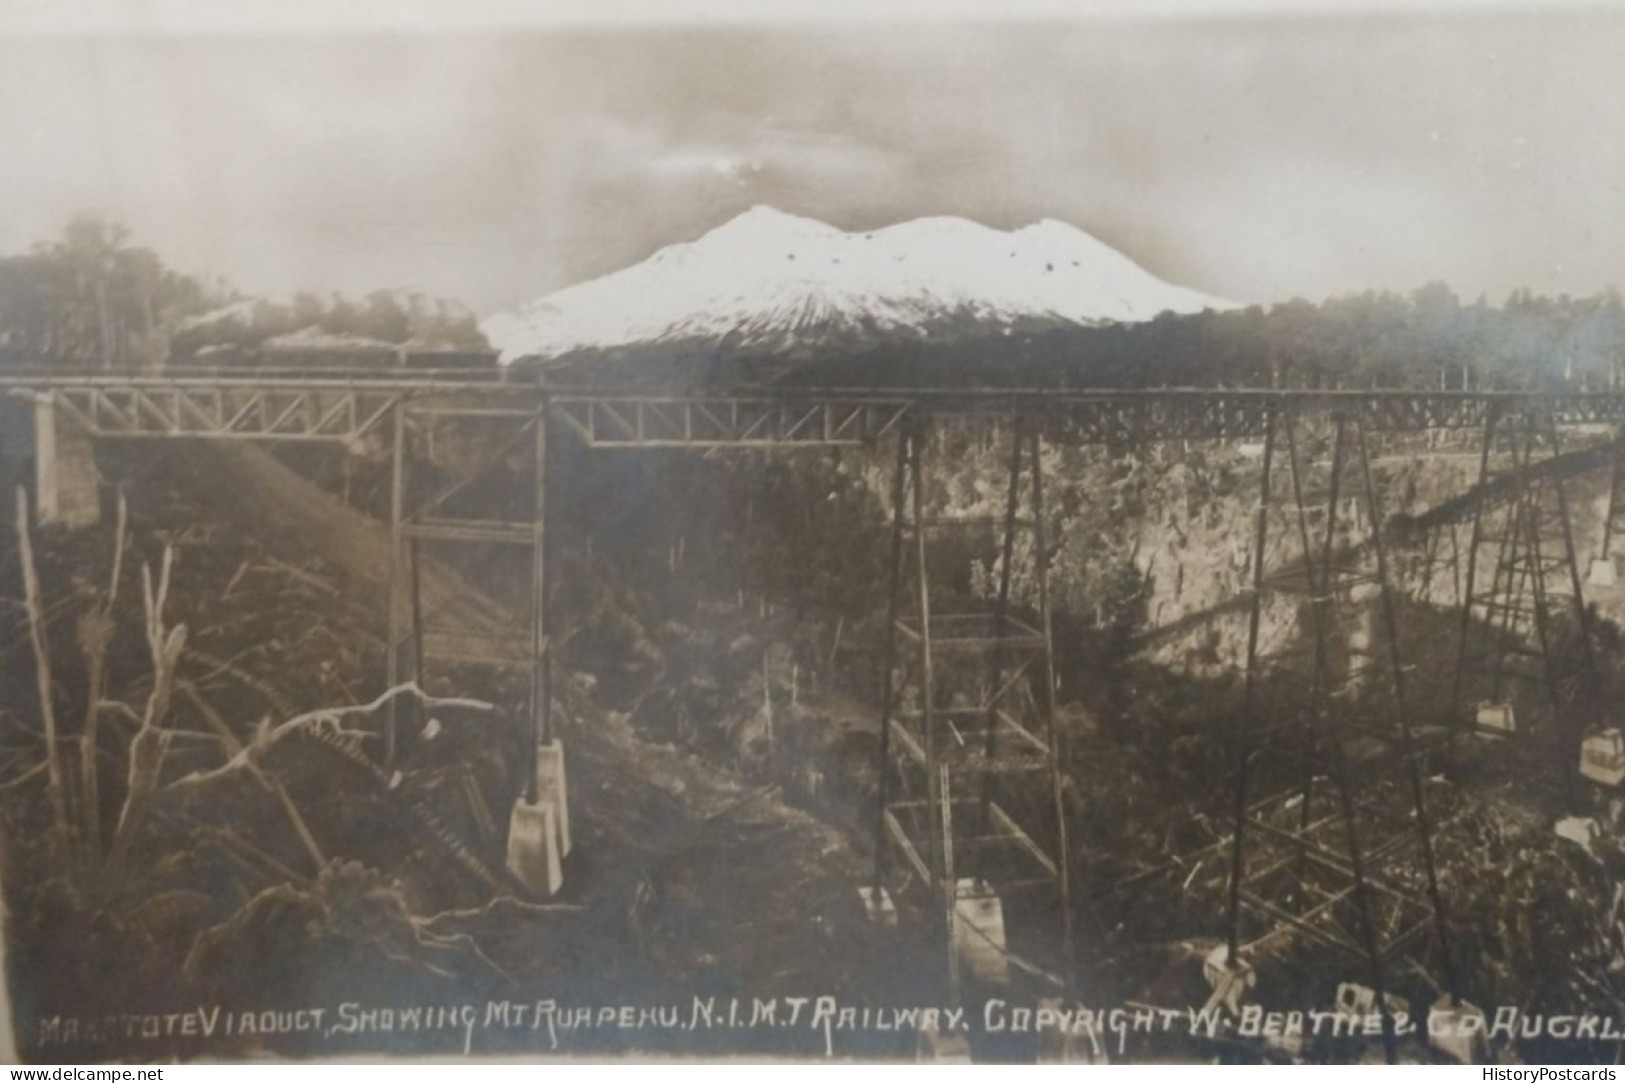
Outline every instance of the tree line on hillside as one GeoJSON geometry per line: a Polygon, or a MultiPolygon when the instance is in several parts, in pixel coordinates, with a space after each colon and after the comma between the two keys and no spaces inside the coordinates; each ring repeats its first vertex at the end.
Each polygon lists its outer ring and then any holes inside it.
{"type": "Polygon", "coordinates": [[[40,244],[26,253],[0,258],[0,365],[20,367],[54,366],[105,371],[151,370],[170,364],[243,359],[278,337],[299,334],[305,347],[409,346],[426,349],[481,351],[487,346],[472,312],[463,305],[398,291],[376,291],[357,301],[336,293],[326,298],[303,291],[286,303],[246,297],[219,282],[208,282],[169,267],[152,249],[133,244],[128,229],[96,215],[75,216],[58,239],[40,244]]]}
{"type": "Polygon", "coordinates": [[[775,381],[813,383],[1072,388],[1222,387],[1460,389],[1528,389],[1556,386],[1621,387],[1625,344],[1625,297],[1612,287],[1591,295],[1547,297],[1518,289],[1499,307],[1482,298],[1464,304],[1446,284],[1435,282],[1409,293],[1367,292],[1312,302],[1299,298],[1267,308],[1259,306],[1186,315],[1164,314],[1144,323],[1083,327],[1058,323],[990,329],[979,335],[955,334],[908,343],[869,346],[837,361],[821,361],[789,369],[745,356],[712,360],[718,371],[735,367],[775,381]]]}
{"type": "Polygon", "coordinates": [[[167,358],[167,334],[181,319],[205,310],[220,298],[218,293],[196,279],[172,270],[150,249],[131,245],[127,229],[91,215],[72,219],[59,239],[38,245],[28,253],[0,259],[0,358],[18,365],[48,364],[107,370],[153,367],[167,358]]]}
{"type": "Polygon", "coordinates": [[[1483,298],[1464,304],[1447,285],[1435,281],[1406,295],[1390,292],[1353,294],[1314,304],[1298,298],[1267,310],[1257,307],[1178,318],[1169,316],[1100,336],[1096,354],[1101,365],[1154,382],[1180,383],[1190,379],[1251,386],[1312,387],[1471,387],[1528,388],[1555,385],[1617,386],[1625,350],[1625,298],[1613,287],[1585,297],[1533,295],[1527,288],[1516,291],[1499,307],[1483,298]]]}

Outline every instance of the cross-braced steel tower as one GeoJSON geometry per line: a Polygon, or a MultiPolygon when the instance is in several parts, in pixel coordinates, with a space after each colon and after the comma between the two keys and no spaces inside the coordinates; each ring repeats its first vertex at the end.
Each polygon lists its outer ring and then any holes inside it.
{"type": "Polygon", "coordinates": [[[1430,740],[1411,721],[1394,598],[1382,530],[1383,516],[1365,427],[1357,420],[1335,415],[1323,440],[1328,460],[1322,467],[1300,449],[1300,422],[1289,415],[1272,418],[1266,429],[1254,526],[1251,591],[1242,708],[1235,744],[1226,945],[1208,969],[1215,983],[1252,981],[1246,950],[1278,935],[1293,935],[1363,960],[1390,1062],[1396,1057],[1398,1035],[1388,997],[1396,961],[1432,934],[1450,993],[1455,993],[1448,927],[1436,871],[1432,820],[1422,768],[1430,740]],[[1258,645],[1267,600],[1294,598],[1308,626],[1303,650],[1267,658],[1258,645]],[[1265,555],[1280,486],[1276,460],[1284,443],[1289,477],[1286,548],[1298,548],[1301,557],[1291,572],[1267,575],[1265,555]],[[1260,687],[1272,671],[1300,673],[1308,669],[1301,703],[1266,703],[1260,687]],[[1344,521],[1349,508],[1360,510],[1365,536],[1344,521]]]}
{"type": "Polygon", "coordinates": [[[1558,462],[1561,453],[1556,422],[1548,412],[1525,411],[1492,414],[1484,424],[1477,489],[1484,497],[1475,507],[1465,559],[1453,690],[1456,734],[1471,731],[1507,736],[1529,729],[1528,719],[1549,711],[1568,774],[1576,771],[1587,722],[1572,707],[1563,685],[1571,676],[1592,669],[1592,642],[1573,536],[1569,504],[1558,462]],[[1578,639],[1578,651],[1566,651],[1558,641],[1564,619],[1578,639]]]}
{"type": "MultiPolygon", "coordinates": [[[[966,911],[1034,888],[1055,892],[1060,905],[1064,981],[1070,983],[1072,948],[1069,861],[1062,801],[1062,762],[1057,721],[1049,588],[1049,549],[1039,437],[1019,422],[1012,424],[1006,501],[1001,515],[954,518],[930,512],[922,469],[929,441],[927,426],[916,423],[900,436],[894,475],[890,610],[887,631],[872,899],[893,891],[917,901],[940,934],[950,994],[960,996],[963,940],[985,935],[966,911]],[[990,599],[955,597],[932,582],[932,538],[948,532],[992,528],[997,548],[997,585],[990,599]],[[1032,599],[1017,616],[1011,581],[1021,537],[1031,555],[1032,599]]],[[[1004,952],[1001,943],[972,949],[1004,952]]]]}

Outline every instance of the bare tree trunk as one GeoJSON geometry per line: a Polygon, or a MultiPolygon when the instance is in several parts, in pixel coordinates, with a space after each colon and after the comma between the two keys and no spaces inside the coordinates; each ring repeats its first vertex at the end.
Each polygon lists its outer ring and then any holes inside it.
{"type": "Polygon", "coordinates": [[[29,509],[25,490],[20,485],[16,491],[16,526],[25,585],[25,600],[36,666],[36,674],[46,749],[48,798],[59,844],[66,841],[70,826],[65,795],[65,780],[57,738],[57,730],[52,689],[52,674],[44,613],[29,526],[29,509]]]}
{"type": "Polygon", "coordinates": [[[87,857],[93,864],[100,856],[100,800],[98,758],[99,746],[99,717],[106,683],[106,657],[114,631],[112,616],[121,574],[127,519],[127,503],[121,490],[119,497],[113,562],[107,595],[79,623],[79,641],[86,658],[88,675],[87,703],[80,744],[80,764],[82,799],[81,835],[87,857]]]}
{"type": "Polygon", "coordinates": [[[107,284],[105,274],[98,277],[95,286],[99,335],[101,366],[104,371],[111,371],[113,367],[113,337],[107,292],[107,284]]]}
{"type": "Polygon", "coordinates": [[[98,746],[99,734],[98,716],[102,690],[104,686],[106,653],[111,631],[102,613],[98,610],[85,615],[80,621],[79,640],[85,655],[88,675],[86,709],[80,738],[81,840],[87,858],[92,864],[98,859],[100,846],[98,746]]]}
{"type": "MultiPolygon", "coordinates": [[[[301,843],[313,862],[315,875],[319,875],[327,864],[326,858],[302,815],[281,781],[263,771],[255,764],[251,763],[248,768],[258,783],[276,797],[301,843]]],[[[191,683],[181,683],[181,692],[193,705],[221,738],[223,749],[229,759],[243,752],[243,745],[218,711],[191,683]]]]}
{"type": "Polygon", "coordinates": [[[148,643],[153,665],[153,684],[140,727],[130,746],[127,794],[114,838],[113,853],[116,862],[122,859],[135,832],[145,819],[156,791],[170,735],[160,725],[168,713],[176,668],[186,640],[187,626],[180,625],[166,631],[162,621],[162,612],[169,586],[174,551],[166,546],[158,585],[154,590],[150,567],[143,567],[143,585],[148,643]]]}

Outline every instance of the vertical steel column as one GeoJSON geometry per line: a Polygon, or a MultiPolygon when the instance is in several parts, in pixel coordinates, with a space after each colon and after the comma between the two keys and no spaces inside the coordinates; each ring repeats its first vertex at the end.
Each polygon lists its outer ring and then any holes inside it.
{"type": "Polygon", "coordinates": [[[1351,794],[1351,781],[1342,742],[1334,739],[1330,742],[1336,786],[1353,881],[1357,915],[1359,920],[1361,938],[1366,950],[1372,985],[1380,1015],[1385,1058],[1389,1064],[1397,1063],[1397,1046],[1394,1022],[1387,1006],[1383,956],[1371,910],[1370,891],[1365,878],[1364,857],[1356,822],[1356,811],[1351,794]]]}
{"type": "Polygon", "coordinates": [[[1239,965],[1241,886],[1244,870],[1244,829],[1246,817],[1248,772],[1250,756],[1249,738],[1250,718],[1254,706],[1258,641],[1261,618],[1269,504],[1271,493],[1271,468],[1275,434],[1276,412],[1273,404],[1265,411],[1265,435],[1259,495],[1254,517],[1254,545],[1247,650],[1244,674],[1242,711],[1236,736],[1236,768],[1233,836],[1232,840],[1227,941],[1227,965],[1239,965]]]}
{"type": "Polygon", "coordinates": [[[911,435],[901,430],[898,435],[892,492],[893,516],[890,562],[889,602],[884,640],[882,706],[878,765],[873,894],[877,906],[886,881],[886,859],[888,851],[886,820],[892,770],[890,733],[895,711],[896,686],[897,626],[900,617],[903,574],[904,541],[905,486],[911,449],[911,435]]]}
{"type": "MultiPolygon", "coordinates": [[[[1531,528],[1530,555],[1527,559],[1535,571],[1532,584],[1534,624],[1548,699],[1553,713],[1552,722],[1560,731],[1564,728],[1565,715],[1559,684],[1559,679],[1553,655],[1545,586],[1538,530],[1531,528]]],[[[1560,777],[1572,776],[1577,781],[1583,732],[1571,740],[1571,755],[1565,755],[1559,765],[1560,777]]]]}
{"type": "MultiPolygon", "coordinates": [[[[401,679],[399,653],[403,639],[402,566],[403,537],[407,515],[405,503],[406,407],[399,401],[392,409],[391,513],[387,648],[386,653],[386,687],[395,688],[401,679]]],[[[388,703],[385,720],[385,763],[392,763],[396,759],[398,728],[398,696],[388,703]]]]}
{"type": "Polygon", "coordinates": [[[932,900],[940,910],[944,890],[950,888],[943,884],[942,842],[930,811],[936,808],[941,796],[937,768],[937,735],[933,708],[934,682],[926,535],[923,502],[922,462],[927,430],[922,422],[915,431],[911,440],[910,474],[912,513],[915,540],[917,605],[919,625],[919,690],[927,780],[927,813],[928,865],[933,881],[931,886],[932,900]]]}
{"type": "Polygon", "coordinates": [[[550,486],[548,468],[549,400],[543,399],[533,422],[533,480],[531,607],[531,683],[525,800],[533,805],[539,798],[538,764],[540,747],[553,740],[551,703],[548,534],[546,525],[550,486]]]}
{"type": "MultiPolygon", "coordinates": [[[[1519,626],[1518,600],[1529,594],[1535,599],[1530,615],[1537,629],[1543,628],[1543,617],[1539,611],[1543,597],[1538,539],[1538,485],[1529,482],[1525,474],[1531,463],[1533,429],[1526,414],[1524,432],[1514,431],[1511,476],[1517,487],[1513,503],[1507,513],[1508,530],[1503,536],[1498,562],[1486,611],[1488,621],[1494,626],[1498,611],[1501,620],[1496,632],[1493,659],[1492,698],[1500,699],[1506,674],[1503,668],[1517,638],[1529,630],[1519,626]],[[1505,601],[1500,601],[1504,573],[1505,601]]],[[[1554,685],[1549,688],[1554,714],[1557,710],[1557,697],[1554,685]]]]}
{"type": "Polygon", "coordinates": [[[413,675],[420,688],[425,688],[427,664],[424,647],[424,636],[420,563],[420,544],[416,536],[409,540],[409,558],[411,601],[410,617],[413,646],[413,675]]]}
{"type": "Polygon", "coordinates": [[[949,1007],[958,1008],[961,1004],[961,987],[960,964],[955,939],[957,919],[957,884],[954,848],[953,800],[950,767],[942,762],[934,776],[942,834],[942,858],[944,887],[942,907],[942,918],[945,935],[949,1007]]]}
{"type": "Polygon", "coordinates": [[[1288,457],[1288,462],[1301,550],[1311,602],[1317,595],[1316,564],[1313,553],[1301,478],[1302,470],[1295,438],[1295,420],[1290,416],[1284,419],[1284,428],[1288,457]]]}
{"type": "Polygon", "coordinates": [[[1419,834],[1435,930],[1442,956],[1446,990],[1454,1002],[1459,996],[1447,911],[1439,884],[1433,844],[1433,827],[1425,796],[1421,767],[1415,754],[1414,739],[1407,702],[1397,615],[1387,572],[1386,546],[1383,538],[1381,513],[1371,469],[1365,427],[1362,423],[1357,430],[1364,488],[1372,527],[1371,540],[1375,555],[1384,632],[1386,636],[1396,717],[1399,724],[1402,756],[1406,766],[1417,830],[1419,834]]]}
{"type": "MultiPolygon", "coordinates": [[[[1321,581],[1316,603],[1319,610],[1318,619],[1324,626],[1325,633],[1330,634],[1329,619],[1332,606],[1335,601],[1332,570],[1338,521],[1338,503],[1342,496],[1341,485],[1346,453],[1346,419],[1342,414],[1335,417],[1331,472],[1328,491],[1327,514],[1320,566],[1321,570],[1321,581]]],[[[1317,648],[1320,653],[1319,664],[1324,668],[1328,663],[1326,644],[1323,640],[1317,648]]],[[[1322,688],[1327,686],[1323,675],[1322,688]]]]}
{"type": "Polygon", "coordinates": [[[1453,596],[1453,605],[1459,605],[1464,604],[1462,577],[1463,568],[1461,560],[1459,532],[1455,524],[1451,522],[1445,529],[1450,530],[1451,548],[1451,565],[1453,596]]]}
{"type": "Polygon", "coordinates": [[[1420,574],[1420,600],[1431,604],[1433,600],[1433,584],[1439,557],[1439,529],[1428,530],[1425,538],[1420,574]]]}
{"type": "MultiPolygon", "coordinates": [[[[1001,549],[1001,561],[993,635],[995,643],[990,656],[984,755],[990,764],[996,754],[998,715],[997,694],[1003,683],[1004,650],[1003,638],[1007,633],[1015,534],[1018,510],[1024,428],[1021,417],[1012,418],[1011,453],[1001,549]]],[[[984,828],[990,827],[992,771],[988,769],[982,779],[980,814],[984,828]]]]}
{"type": "Polygon", "coordinates": [[[1504,664],[1518,631],[1516,624],[1519,617],[1516,601],[1530,590],[1531,563],[1524,552],[1528,497],[1521,495],[1506,514],[1506,528],[1503,534],[1490,592],[1485,603],[1485,623],[1490,627],[1492,644],[1488,662],[1491,678],[1491,699],[1498,701],[1502,698],[1506,674],[1504,664]]]}
{"type": "MultiPolygon", "coordinates": [[[[1333,738],[1329,743],[1332,753],[1333,770],[1352,878],[1361,939],[1366,951],[1371,981],[1381,1022],[1385,1059],[1390,1064],[1397,1063],[1397,1038],[1393,1019],[1387,1005],[1383,953],[1371,909],[1370,890],[1365,877],[1364,855],[1357,823],[1357,811],[1352,795],[1352,784],[1343,743],[1333,738]]],[[[1368,457],[1362,426],[1356,430],[1360,438],[1356,449],[1361,458],[1362,470],[1368,470],[1368,457]]],[[[1374,532],[1381,532],[1376,510],[1371,504],[1368,496],[1367,514],[1374,532]]]]}
{"type": "MultiPolygon", "coordinates": [[[[1582,664],[1588,679],[1595,673],[1596,661],[1591,625],[1591,616],[1585,604],[1573,534],[1571,516],[1563,478],[1555,475],[1550,482],[1555,489],[1558,514],[1561,524],[1561,535],[1573,598],[1574,615],[1581,642],[1582,664]]],[[[1581,784],[1583,777],[1579,772],[1583,751],[1586,727],[1585,720],[1571,710],[1572,721],[1568,727],[1570,745],[1564,774],[1576,785],[1581,784]]],[[[1547,413],[1546,420],[1550,436],[1552,458],[1558,458],[1561,452],[1555,416],[1547,413]]],[[[1610,518],[1613,497],[1610,493],[1610,518]]],[[[1552,665],[1548,648],[1548,666],[1552,665]]],[[[1609,527],[1605,522],[1605,537],[1609,527]]],[[[1553,678],[1554,694],[1556,684],[1553,678]]]]}
{"type": "Polygon", "coordinates": [[[1600,559],[1607,560],[1612,559],[1612,546],[1616,517],[1625,511],[1625,506],[1622,506],[1622,488],[1625,488],[1625,446],[1620,445],[1620,438],[1616,435],[1614,457],[1610,475],[1610,495],[1604,525],[1600,559]]]}
{"type": "MultiPolygon", "coordinates": [[[[409,619],[413,653],[412,678],[421,690],[427,691],[426,679],[427,661],[425,656],[422,597],[420,567],[420,543],[418,537],[412,536],[407,540],[410,598],[409,619]]],[[[405,731],[397,733],[397,749],[404,752],[411,744],[411,735],[418,732],[422,716],[422,706],[415,701],[404,705],[405,731]]]]}
{"type": "MultiPolygon", "coordinates": [[[[1549,480],[1555,492],[1565,559],[1569,576],[1576,622],[1581,634],[1583,658],[1587,666],[1594,664],[1594,649],[1590,626],[1590,615],[1584,603],[1582,578],[1579,572],[1577,554],[1573,537],[1572,523],[1564,480],[1560,475],[1555,475],[1549,480]]],[[[1555,417],[1548,413],[1545,418],[1549,433],[1551,457],[1555,460],[1562,454],[1555,417]]]]}
{"type": "MultiPolygon", "coordinates": [[[[1458,624],[1458,652],[1452,681],[1450,734],[1449,743],[1453,750],[1463,726],[1461,698],[1463,694],[1472,618],[1477,557],[1482,537],[1484,506],[1482,501],[1475,504],[1468,544],[1465,576],[1460,588],[1460,616],[1458,624]]],[[[1482,487],[1488,479],[1489,463],[1499,412],[1493,404],[1486,411],[1476,486],[1482,487]]]]}
{"type": "MultiPolygon", "coordinates": [[[[1311,700],[1304,742],[1305,761],[1300,814],[1300,831],[1306,831],[1311,821],[1311,803],[1315,771],[1314,752],[1318,745],[1318,731],[1328,692],[1329,637],[1332,596],[1335,586],[1332,567],[1344,449],[1345,420],[1341,414],[1334,419],[1334,433],[1326,518],[1321,558],[1317,564],[1312,552],[1312,544],[1308,528],[1292,420],[1287,419],[1286,430],[1295,501],[1297,505],[1300,534],[1310,593],[1310,608],[1313,634],[1311,700]]],[[[1306,839],[1299,856],[1307,853],[1306,839]]]]}
{"type": "MultiPolygon", "coordinates": [[[[1308,594],[1313,634],[1310,700],[1299,734],[1303,759],[1303,779],[1299,820],[1299,832],[1306,832],[1310,823],[1320,711],[1323,703],[1326,646],[1320,603],[1322,580],[1330,582],[1330,564],[1326,564],[1319,576],[1313,553],[1301,478],[1302,469],[1295,440],[1295,420],[1290,416],[1285,419],[1285,430],[1293,495],[1308,594]]],[[[1308,851],[1306,837],[1299,846],[1299,876],[1308,851]]],[[[1333,510],[1328,513],[1328,538],[1330,533],[1333,510]]]]}
{"type": "Polygon", "coordinates": [[[1037,698],[1048,737],[1052,792],[1056,825],[1057,851],[1055,857],[1063,926],[1064,980],[1068,995],[1075,993],[1076,948],[1072,902],[1071,859],[1064,796],[1066,759],[1065,740],[1056,713],[1056,677],[1054,665],[1054,646],[1048,574],[1050,559],[1041,459],[1041,436],[1035,429],[1030,435],[1030,447],[1035,565],[1042,634],[1044,641],[1044,662],[1041,673],[1044,683],[1044,695],[1037,698]]]}

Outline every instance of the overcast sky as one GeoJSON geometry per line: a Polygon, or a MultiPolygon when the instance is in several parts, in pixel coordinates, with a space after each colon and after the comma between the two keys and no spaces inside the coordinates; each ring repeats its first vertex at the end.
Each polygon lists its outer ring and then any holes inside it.
{"type": "Polygon", "coordinates": [[[650,28],[619,14],[591,26],[509,18],[357,23],[335,30],[273,17],[246,34],[212,23],[0,23],[0,253],[18,252],[55,233],[76,209],[98,209],[121,220],[172,264],[255,291],[413,289],[465,300],[483,314],[643,258],[662,244],[691,239],[757,202],[860,229],[928,214],[958,214],[1006,229],[1051,216],[1089,230],[1169,280],[1245,302],[1448,281],[1462,296],[1501,299],[1514,287],[1580,294],[1625,281],[1625,9],[1552,8],[1539,15],[1454,3],[1426,15],[1404,12],[1301,16],[1257,0],[1205,17],[1197,0],[1022,22],[921,20],[919,0],[888,24],[886,2],[869,0],[843,21],[717,25],[728,13],[650,28]]]}

